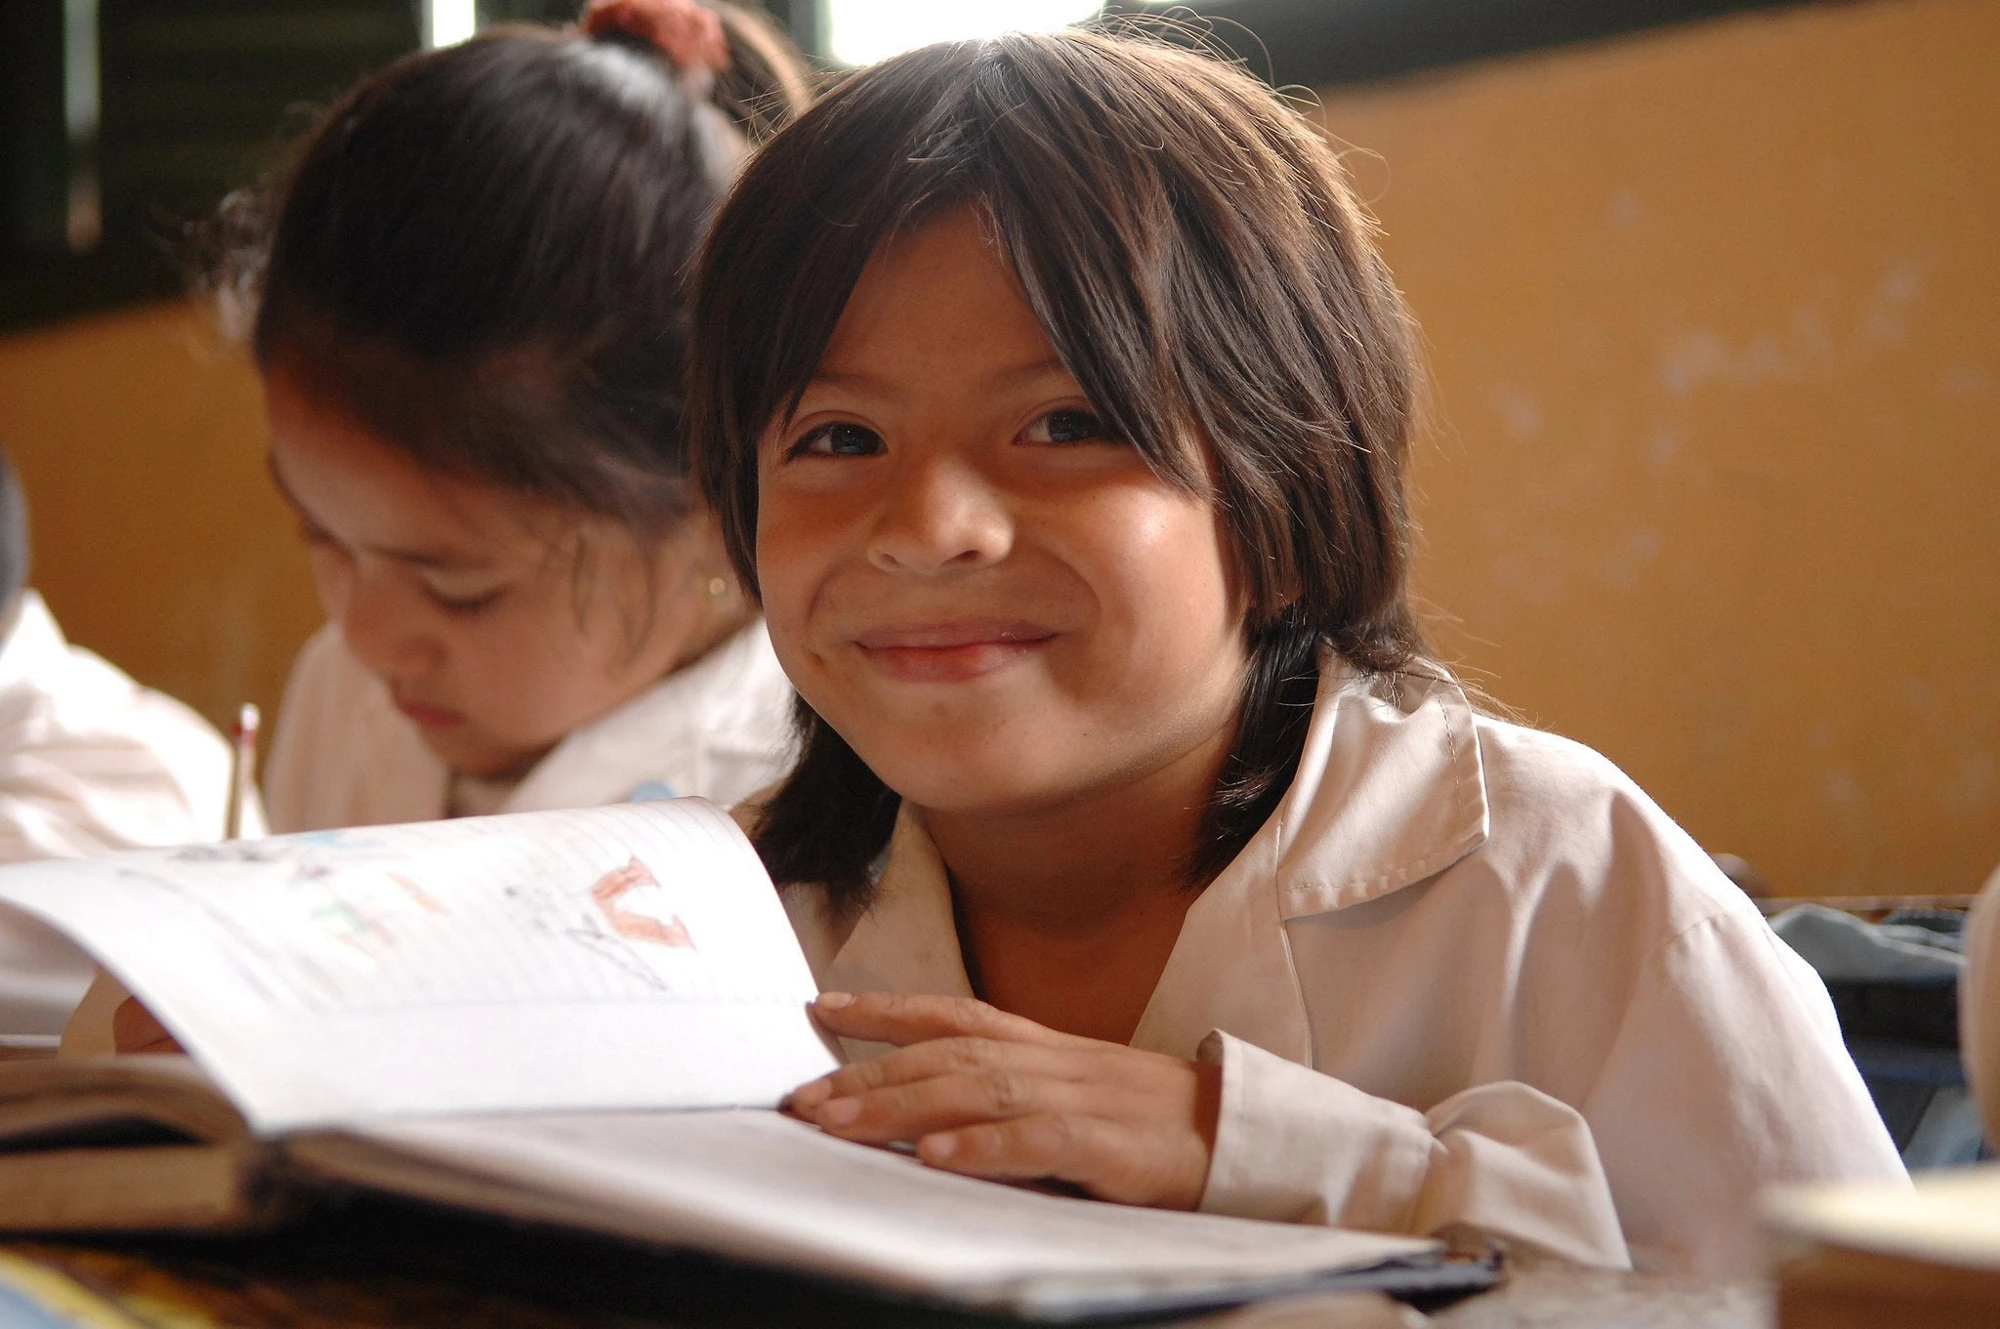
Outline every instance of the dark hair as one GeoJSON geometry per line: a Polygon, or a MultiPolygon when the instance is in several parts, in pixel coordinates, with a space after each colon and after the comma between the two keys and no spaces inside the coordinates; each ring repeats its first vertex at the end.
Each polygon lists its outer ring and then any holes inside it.
{"type": "MultiPolygon", "coordinates": [[[[1059,355],[1103,417],[1165,478],[1218,504],[1251,606],[1247,630],[1252,661],[1238,736],[1207,809],[1189,880],[1204,883],[1232,858],[1272,811],[1295,772],[1316,690],[1322,645],[1370,672],[1402,669],[1422,646],[1405,588],[1410,529],[1400,474],[1412,427],[1415,375],[1412,326],[1335,154],[1294,111],[1237,66],[1137,37],[1074,30],[929,46],[854,76],[758,153],[717,218],[697,272],[687,420],[698,480],[720,519],[735,567],[754,591],[758,440],[771,422],[795,409],[863,268],[885,238],[963,204],[981,209],[1059,355]],[[1205,442],[1213,462],[1210,482],[1196,450],[1205,442]]],[[[756,841],[780,883],[822,882],[841,908],[866,901],[869,866],[886,844],[899,800],[801,700],[802,760],[766,806],[756,841]]]]}
{"type": "Polygon", "coordinates": [[[693,506],[681,422],[681,376],[689,338],[684,283],[702,232],[748,147],[805,105],[805,66],[780,35],[744,10],[715,2],[728,50],[722,69],[682,71],[638,38],[523,26],[493,28],[457,46],[408,56],[370,78],[330,109],[269,201],[237,204],[237,222],[252,234],[224,281],[257,302],[251,343],[260,368],[278,371],[431,467],[615,517],[643,537],[659,536],[693,506]]]}

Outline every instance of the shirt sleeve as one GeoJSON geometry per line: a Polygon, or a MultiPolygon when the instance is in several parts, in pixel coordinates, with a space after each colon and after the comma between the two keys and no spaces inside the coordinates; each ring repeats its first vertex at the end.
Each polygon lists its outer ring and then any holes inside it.
{"type": "Polygon", "coordinates": [[[1581,1109],[1591,1124],[1636,1266],[1716,1276],[1753,1272],[1761,1256],[1756,1197],[1768,1185],[1844,1181],[1907,1181],[1898,1153],[1844,1044],[1826,988],[1805,962],[1746,909],[1704,918],[1670,938],[1645,965],[1581,1109]]]}
{"type": "Polygon", "coordinates": [[[1222,1069],[1222,1102],[1202,1210],[1247,1217],[1429,1235],[1465,1230],[1495,1237],[1531,1251],[1589,1265],[1629,1268],[1629,1256],[1589,1126],[1578,1111],[1522,1083],[1501,1081],[1464,1090],[1425,1112],[1365,1092],[1216,1030],[1205,1039],[1197,1055],[1222,1069]]]}
{"type": "Polygon", "coordinates": [[[20,746],[0,756],[0,861],[78,857],[144,846],[214,838],[219,826],[210,829],[191,804],[187,790],[159,754],[138,738],[118,733],[66,734],[51,724],[35,746],[20,746]]]}
{"type": "Polygon", "coordinates": [[[1589,1091],[1574,1107],[1521,1082],[1476,1085],[1421,1113],[1218,1032],[1206,1039],[1199,1055],[1223,1069],[1222,1105],[1203,1209],[1237,1215],[1432,1235],[1465,1229],[1578,1263],[1722,1276],[1755,1272],[1762,1250],[1756,1226],[1758,1191],[1775,1183],[1903,1179],[1901,1161],[1843,1045],[1824,987],[1800,959],[1755,921],[1720,914],[1686,928],[1645,964],[1589,1091]]]}

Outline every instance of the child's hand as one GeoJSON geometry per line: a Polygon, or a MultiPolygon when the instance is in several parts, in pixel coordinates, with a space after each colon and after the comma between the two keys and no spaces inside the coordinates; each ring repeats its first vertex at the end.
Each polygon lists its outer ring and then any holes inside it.
{"type": "Polygon", "coordinates": [[[1060,1179],[1105,1200],[1179,1209],[1196,1208],[1205,1185],[1219,1104],[1220,1069],[1117,1044],[1060,1033],[975,1000],[937,996],[825,993],[812,1008],[823,1027],[840,1036],[896,1044],[898,1050],[802,1086],[787,1100],[786,1109],[832,1134],[872,1143],[915,1141],[919,1158],[933,1167],[991,1178],[1060,1179]]]}
{"type": "Polygon", "coordinates": [[[144,1005],[135,998],[128,998],[116,1007],[112,1015],[113,1044],[117,1053],[180,1053],[183,1049],[144,1005]]]}

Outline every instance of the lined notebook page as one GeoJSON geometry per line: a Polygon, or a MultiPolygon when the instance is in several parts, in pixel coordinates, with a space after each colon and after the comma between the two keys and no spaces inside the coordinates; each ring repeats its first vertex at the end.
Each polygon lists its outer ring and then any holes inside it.
{"type": "Polygon", "coordinates": [[[802,1123],[770,1113],[700,1112],[401,1122],[302,1140],[292,1147],[310,1167],[387,1189],[494,1212],[573,1223],[983,1307],[1058,1314],[1103,1306],[1174,1304],[1203,1289],[1251,1288],[1434,1253],[1439,1243],[1427,1239],[1128,1207],[1002,1186],[925,1168],[912,1158],[831,1138],[802,1123]]]}
{"type": "Polygon", "coordinates": [[[501,1110],[766,1105],[835,1063],[804,1011],[816,988],[774,892],[742,832],[714,805],[694,799],[298,835],[0,869],[0,896],[68,930],[148,1004],[263,1133],[378,1116],[501,1110]]]}

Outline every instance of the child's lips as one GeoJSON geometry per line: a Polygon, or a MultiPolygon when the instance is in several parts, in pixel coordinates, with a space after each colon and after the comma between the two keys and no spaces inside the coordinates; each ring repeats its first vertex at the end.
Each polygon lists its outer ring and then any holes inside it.
{"type": "Polygon", "coordinates": [[[851,638],[866,661],[895,680],[910,682],[956,682],[975,678],[1002,668],[1052,641],[1057,634],[1042,625],[1012,620],[961,621],[897,625],[867,630],[851,638]]]}
{"type": "Polygon", "coordinates": [[[397,709],[420,728],[434,730],[449,728],[462,723],[464,716],[460,713],[451,709],[395,696],[394,703],[397,709]]]}

